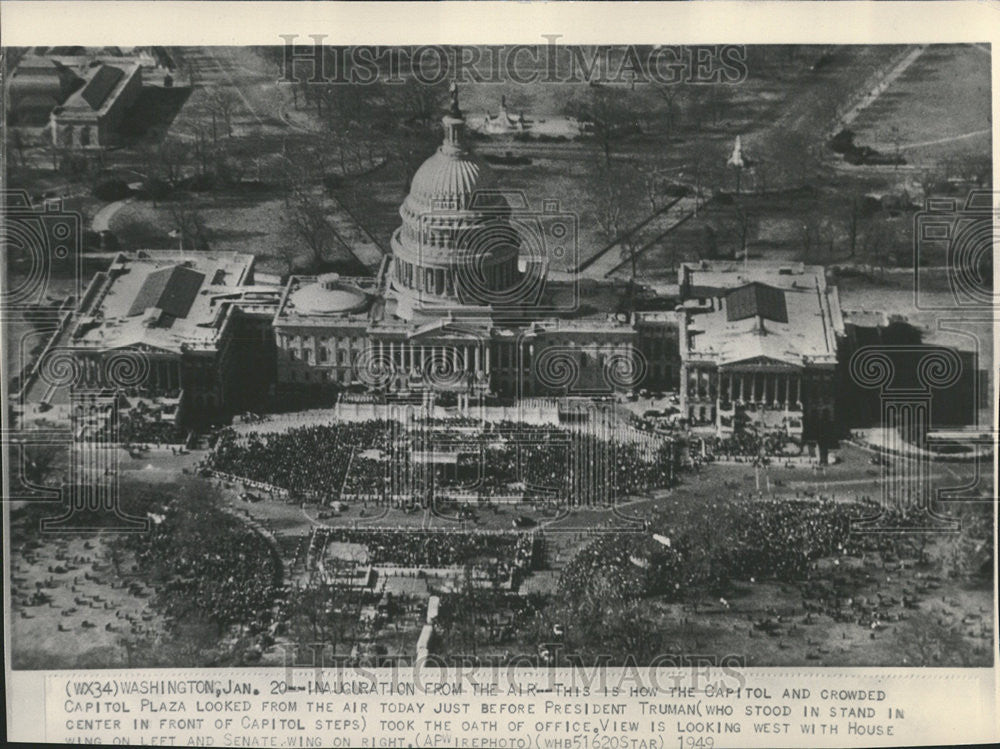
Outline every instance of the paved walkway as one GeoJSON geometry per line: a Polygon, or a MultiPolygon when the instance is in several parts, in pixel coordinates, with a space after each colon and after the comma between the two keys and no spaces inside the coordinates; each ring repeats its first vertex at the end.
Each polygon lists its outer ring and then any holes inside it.
{"type": "Polygon", "coordinates": [[[581,276],[593,278],[606,278],[619,271],[630,271],[630,259],[623,254],[622,239],[631,239],[636,245],[635,253],[637,258],[668,234],[693,216],[695,208],[695,198],[690,196],[676,199],[625,234],[622,238],[600,251],[597,257],[582,264],[579,272],[581,276]]]}
{"type": "Polygon", "coordinates": [[[132,198],[127,198],[122,200],[116,201],[108,204],[99,209],[95,214],[92,220],[92,231],[99,232],[109,230],[110,226],[110,222],[114,215],[124,206],[132,201],[132,198]]]}
{"type": "Polygon", "coordinates": [[[847,127],[856,120],[858,116],[878,100],[908,69],[923,53],[928,45],[919,45],[909,52],[884,75],[879,80],[872,88],[862,95],[855,105],[848,110],[839,120],[838,124],[834,129],[834,133],[847,127]]]}
{"type": "Polygon", "coordinates": [[[371,270],[376,270],[381,263],[386,253],[367,230],[361,225],[350,211],[334,196],[330,196],[329,205],[331,210],[327,215],[328,221],[342,243],[354,256],[359,262],[371,270]]]}

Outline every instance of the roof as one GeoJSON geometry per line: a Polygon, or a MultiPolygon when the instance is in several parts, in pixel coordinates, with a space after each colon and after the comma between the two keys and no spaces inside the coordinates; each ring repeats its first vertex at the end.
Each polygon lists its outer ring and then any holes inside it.
{"type": "Polygon", "coordinates": [[[253,255],[237,253],[193,253],[178,251],[145,251],[136,253],[119,253],[103,276],[99,274],[81,303],[78,322],[71,328],[74,348],[105,350],[130,346],[144,346],[172,352],[213,350],[221,336],[231,309],[242,302],[246,291],[257,288],[244,285],[252,278],[253,255]],[[224,283],[212,284],[213,279],[222,279],[224,283]]]}
{"type": "Polygon", "coordinates": [[[729,292],[726,296],[726,305],[727,321],[732,322],[741,320],[751,317],[761,317],[775,322],[788,323],[788,314],[784,291],[760,282],[752,282],[729,292]]]}
{"type": "Polygon", "coordinates": [[[275,316],[275,324],[321,326],[347,324],[368,324],[372,315],[372,310],[377,301],[378,290],[375,279],[367,277],[343,277],[329,274],[324,276],[293,276],[289,278],[275,316]]]}
{"type": "Polygon", "coordinates": [[[94,68],[83,87],[68,98],[65,103],[64,110],[71,110],[87,112],[99,112],[108,107],[118,96],[125,87],[125,83],[139,73],[140,65],[133,63],[129,63],[125,66],[102,64],[94,68]]]}
{"type": "Polygon", "coordinates": [[[827,287],[824,273],[810,273],[808,266],[790,274],[777,267],[751,267],[696,269],[714,275],[704,288],[716,289],[709,302],[688,310],[684,324],[686,335],[682,336],[682,355],[685,359],[713,363],[721,368],[751,361],[755,366],[800,367],[836,364],[837,336],[843,333],[843,324],[836,287],[827,287]]]}
{"type": "Polygon", "coordinates": [[[100,109],[118,83],[125,75],[124,71],[118,68],[102,64],[95,73],[80,91],[80,97],[95,111],[100,109]]]}
{"type": "Polygon", "coordinates": [[[186,318],[194,300],[205,279],[204,274],[182,265],[176,265],[152,272],[146,277],[127,314],[129,316],[141,314],[151,307],[160,309],[173,317],[186,318]]]}

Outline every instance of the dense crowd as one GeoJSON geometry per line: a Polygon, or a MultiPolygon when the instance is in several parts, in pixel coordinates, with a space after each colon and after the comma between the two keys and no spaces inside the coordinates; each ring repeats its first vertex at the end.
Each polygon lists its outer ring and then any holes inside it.
{"type": "Polygon", "coordinates": [[[138,407],[120,412],[118,424],[118,440],[123,444],[177,444],[184,442],[184,431],[171,421],[163,421],[158,410],[146,410],[138,407]]]}
{"type": "Polygon", "coordinates": [[[871,555],[892,559],[921,553],[921,545],[914,535],[851,532],[852,521],[875,514],[876,506],[828,501],[785,501],[730,500],[725,503],[709,503],[698,511],[661,518],[650,525],[660,530],[654,535],[605,534],[588,543],[563,570],[560,580],[560,593],[568,600],[584,600],[598,596],[622,603],[648,595],[666,595],[680,599],[688,595],[725,590],[732,582],[769,579],[810,582],[818,560],[831,557],[871,555]]]}
{"type": "Polygon", "coordinates": [[[208,467],[221,472],[280,487],[296,493],[329,495],[338,493],[343,485],[355,452],[388,447],[386,441],[391,434],[390,421],[373,420],[301,427],[279,432],[251,433],[240,436],[228,428],[219,433],[213,451],[209,457],[208,467]]]}
{"type": "Polygon", "coordinates": [[[439,615],[435,623],[435,629],[439,640],[447,644],[452,651],[471,653],[483,645],[514,644],[527,633],[534,620],[544,608],[546,601],[545,597],[538,594],[523,595],[481,587],[473,588],[467,587],[459,591],[443,594],[440,599],[439,615]]]}
{"type": "Polygon", "coordinates": [[[774,432],[758,433],[747,431],[741,431],[725,437],[716,437],[706,441],[706,451],[711,456],[724,459],[737,459],[744,458],[752,460],[757,459],[765,460],[801,454],[801,446],[795,442],[785,432],[774,432]]]}
{"type": "Polygon", "coordinates": [[[529,569],[537,565],[540,552],[539,541],[531,534],[490,533],[473,531],[467,532],[415,532],[412,528],[399,530],[379,529],[321,528],[316,531],[320,536],[319,549],[332,542],[356,543],[366,546],[369,564],[416,568],[433,568],[466,565],[494,565],[498,563],[507,568],[529,569]]]}
{"type": "Polygon", "coordinates": [[[541,497],[581,504],[604,502],[670,485],[673,475],[673,452],[669,443],[651,446],[640,441],[596,435],[555,426],[505,422],[482,424],[469,420],[428,420],[405,426],[396,422],[375,420],[296,428],[287,431],[239,436],[229,429],[220,434],[207,466],[223,473],[269,484],[303,495],[391,502],[421,500],[424,496],[471,493],[484,498],[513,495],[528,500],[541,497]],[[454,453],[454,462],[432,462],[419,457],[432,453],[454,453]]]}
{"type": "Polygon", "coordinates": [[[173,620],[179,622],[208,619],[221,629],[234,625],[242,625],[259,634],[270,620],[269,613],[281,582],[280,562],[268,543],[237,518],[221,509],[219,505],[191,491],[183,490],[170,499],[153,498],[144,505],[151,520],[149,533],[123,535],[119,542],[134,552],[136,562],[157,592],[156,606],[173,620]]]}

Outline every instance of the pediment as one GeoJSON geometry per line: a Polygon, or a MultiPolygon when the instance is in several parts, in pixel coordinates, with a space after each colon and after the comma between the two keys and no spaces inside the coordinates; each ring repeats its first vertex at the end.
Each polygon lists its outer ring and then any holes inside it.
{"type": "Polygon", "coordinates": [[[798,372],[802,370],[801,365],[792,361],[788,361],[766,356],[752,356],[747,358],[727,360],[720,365],[720,370],[725,371],[731,369],[757,369],[763,371],[777,371],[798,372]]]}

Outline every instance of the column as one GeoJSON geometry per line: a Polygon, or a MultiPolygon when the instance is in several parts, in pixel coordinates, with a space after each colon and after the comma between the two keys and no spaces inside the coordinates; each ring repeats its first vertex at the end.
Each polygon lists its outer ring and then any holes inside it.
{"type": "Polygon", "coordinates": [[[477,344],[474,349],[474,370],[477,374],[480,370],[480,346],[477,344]]]}
{"type": "Polygon", "coordinates": [[[453,371],[457,373],[459,371],[458,350],[458,346],[454,345],[452,348],[452,365],[453,371]]]}
{"type": "Polygon", "coordinates": [[[420,368],[422,372],[425,368],[426,362],[426,351],[424,346],[420,346],[420,368]]]}
{"type": "Polygon", "coordinates": [[[487,342],[484,347],[485,351],[485,372],[488,374],[491,370],[491,347],[489,342],[487,342]]]}

